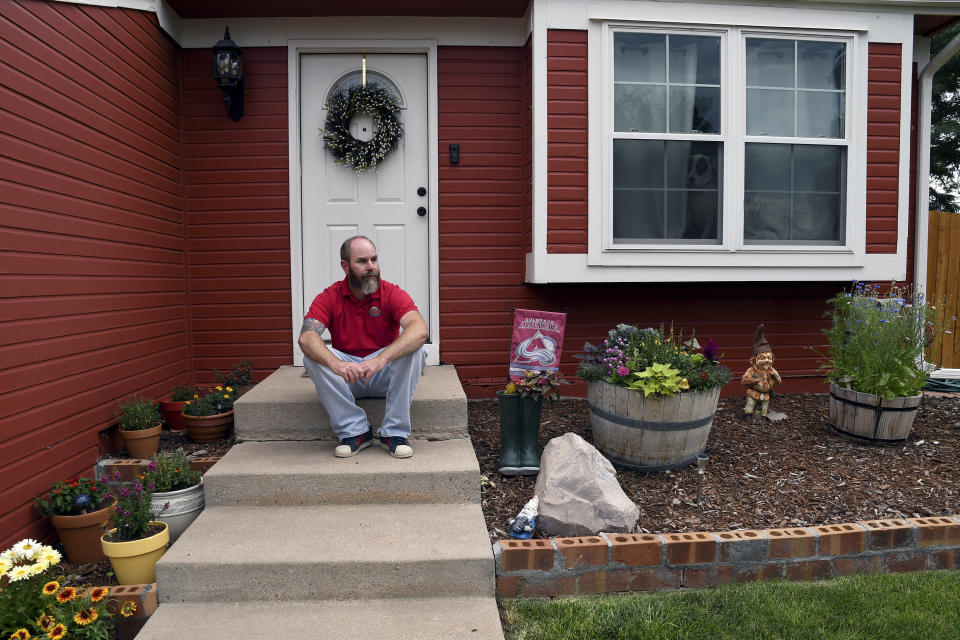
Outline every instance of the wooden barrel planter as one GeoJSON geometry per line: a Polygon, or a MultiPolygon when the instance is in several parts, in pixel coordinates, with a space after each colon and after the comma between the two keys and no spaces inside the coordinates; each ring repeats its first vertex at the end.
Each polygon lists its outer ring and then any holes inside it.
{"type": "Polygon", "coordinates": [[[896,442],[905,440],[909,435],[922,395],[884,399],[878,396],[845,388],[832,383],[830,385],[829,420],[834,429],[846,435],[875,442],[896,442]]]}
{"type": "Polygon", "coordinates": [[[645,398],[643,393],[600,381],[588,383],[588,400],[594,441],[599,450],[616,465],[645,472],[676,468],[694,463],[698,454],[705,449],[716,410],[720,391],[720,387],[698,392],[684,392],[671,397],[652,395],[645,398]]]}

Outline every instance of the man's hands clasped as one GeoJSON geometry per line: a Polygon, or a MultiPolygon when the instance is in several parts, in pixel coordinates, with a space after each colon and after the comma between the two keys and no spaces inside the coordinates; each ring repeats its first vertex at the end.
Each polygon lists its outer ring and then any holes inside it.
{"type": "Polygon", "coordinates": [[[368,384],[373,375],[380,371],[384,368],[386,363],[378,357],[369,360],[360,362],[347,362],[339,360],[332,365],[332,370],[349,384],[360,382],[368,384]]]}

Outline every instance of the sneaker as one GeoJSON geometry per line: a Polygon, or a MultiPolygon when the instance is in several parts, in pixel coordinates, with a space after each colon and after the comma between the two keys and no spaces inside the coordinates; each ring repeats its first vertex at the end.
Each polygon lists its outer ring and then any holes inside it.
{"type": "Polygon", "coordinates": [[[366,432],[356,436],[341,439],[341,444],[335,448],[335,456],[343,458],[356,455],[360,450],[370,446],[374,443],[372,427],[366,432]]]}
{"type": "Polygon", "coordinates": [[[410,447],[406,438],[398,436],[390,437],[380,436],[379,438],[381,447],[389,450],[391,456],[398,458],[410,458],[413,454],[412,446],[410,447]]]}

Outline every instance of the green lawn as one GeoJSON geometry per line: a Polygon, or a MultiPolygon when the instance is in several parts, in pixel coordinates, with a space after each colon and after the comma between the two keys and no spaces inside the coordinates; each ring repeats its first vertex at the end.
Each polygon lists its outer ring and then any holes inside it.
{"type": "Polygon", "coordinates": [[[716,588],[641,594],[606,595],[548,600],[501,600],[507,640],[616,639],[647,640],[747,640],[751,639],[818,640],[935,640],[960,638],[960,570],[899,574],[854,576],[810,583],[780,581],[721,586],[716,588]]]}

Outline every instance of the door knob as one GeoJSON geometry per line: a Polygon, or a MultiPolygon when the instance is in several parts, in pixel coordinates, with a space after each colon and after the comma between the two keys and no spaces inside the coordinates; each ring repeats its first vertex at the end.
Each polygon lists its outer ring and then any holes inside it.
{"type": "Polygon", "coordinates": [[[425,187],[422,186],[417,189],[417,195],[421,197],[426,195],[427,191],[425,187]]]}
{"type": "Polygon", "coordinates": [[[427,214],[427,210],[425,207],[421,206],[422,207],[418,207],[417,212],[418,215],[422,217],[426,215],[427,214]]]}

